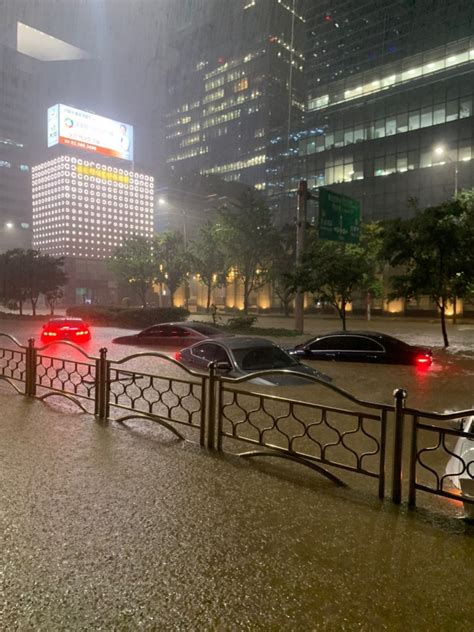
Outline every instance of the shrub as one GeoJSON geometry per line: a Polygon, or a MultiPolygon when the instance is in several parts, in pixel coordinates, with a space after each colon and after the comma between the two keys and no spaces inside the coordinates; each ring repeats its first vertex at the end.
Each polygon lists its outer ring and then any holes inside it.
{"type": "Polygon", "coordinates": [[[253,326],[257,319],[257,316],[242,315],[244,316],[239,316],[229,319],[226,324],[227,328],[232,330],[249,329],[253,326]]]}
{"type": "Polygon", "coordinates": [[[112,326],[141,329],[157,323],[183,321],[189,316],[189,312],[183,308],[161,308],[159,307],[139,308],[104,307],[100,306],[83,305],[71,307],[65,311],[68,316],[81,318],[93,325],[99,325],[112,326]]]}

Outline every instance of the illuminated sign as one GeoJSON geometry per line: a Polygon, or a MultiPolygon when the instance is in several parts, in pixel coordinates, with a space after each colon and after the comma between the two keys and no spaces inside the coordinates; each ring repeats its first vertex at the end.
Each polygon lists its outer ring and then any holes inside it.
{"type": "Polygon", "coordinates": [[[133,126],[62,104],[56,104],[48,109],[48,147],[60,144],[108,156],[133,161],[133,126]]]}
{"type": "Polygon", "coordinates": [[[78,174],[103,179],[101,180],[106,180],[123,183],[124,184],[129,184],[130,180],[129,176],[118,173],[113,172],[109,172],[105,167],[101,168],[97,168],[93,166],[86,166],[78,164],[75,169],[78,174]]]}

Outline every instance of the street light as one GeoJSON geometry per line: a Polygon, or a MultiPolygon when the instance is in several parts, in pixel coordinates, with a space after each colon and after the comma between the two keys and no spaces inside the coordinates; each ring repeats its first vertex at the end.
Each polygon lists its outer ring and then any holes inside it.
{"type": "Polygon", "coordinates": [[[14,226],[13,222],[9,221],[8,220],[5,224],[5,228],[9,230],[13,229],[14,227],[14,226]]]}
{"type": "Polygon", "coordinates": [[[454,160],[447,154],[445,146],[441,145],[434,146],[434,153],[440,157],[444,157],[450,162],[454,165],[454,196],[456,197],[458,193],[458,164],[457,160],[454,160]]]}

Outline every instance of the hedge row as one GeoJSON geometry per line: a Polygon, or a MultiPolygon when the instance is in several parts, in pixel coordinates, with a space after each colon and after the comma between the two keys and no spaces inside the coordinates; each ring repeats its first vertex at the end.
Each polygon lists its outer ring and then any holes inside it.
{"type": "Polygon", "coordinates": [[[168,307],[164,308],[157,307],[143,308],[134,308],[104,307],[98,306],[84,305],[71,307],[66,310],[67,316],[82,318],[89,323],[93,325],[101,325],[123,327],[140,329],[158,323],[184,321],[189,316],[189,312],[185,309],[180,307],[172,308],[168,307]]]}

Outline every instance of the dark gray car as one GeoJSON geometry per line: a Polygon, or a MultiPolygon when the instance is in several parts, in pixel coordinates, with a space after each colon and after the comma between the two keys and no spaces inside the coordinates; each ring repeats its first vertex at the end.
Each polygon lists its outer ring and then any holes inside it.
{"type": "Polygon", "coordinates": [[[270,340],[259,338],[239,336],[225,338],[216,338],[197,343],[178,352],[175,358],[190,368],[200,370],[207,370],[210,362],[215,362],[218,374],[234,378],[264,370],[279,369],[290,369],[291,374],[272,375],[255,378],[254,383],[270,385],[310,384],[310,380],[306,380],[298,375],[309,375],[331,383],[332,378],[314,369],[302,364],[270,340]]]}
{"type": "Polygon", "coordinates": [[[185,322],[178,322],[164,323],[153,325],[138,333],[114,338],[111,342],[120,344],[152,346],[181,348],[205,339],[218,336],[222,338],[225,334],[221,330],[206,323],[189,321],[185,322]]]}

